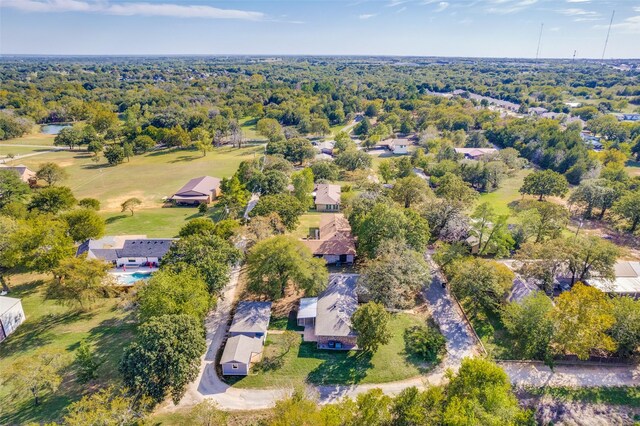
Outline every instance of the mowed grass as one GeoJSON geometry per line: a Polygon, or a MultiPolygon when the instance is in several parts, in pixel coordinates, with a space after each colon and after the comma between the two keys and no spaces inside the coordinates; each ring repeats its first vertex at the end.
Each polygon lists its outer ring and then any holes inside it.
{"type": "MultiPolygon", "coordinates": [[[[259,368],[254,368],[249,376],[234,380],[233,386],[243,388],[275,388],[301,385],[307,382],[320,385],[331,384],[383,383],[401,380],[417,376],[431,366],[413,359],[405,353],[404,330],[412,326],[425,324],[426,318],[400,313],[393,315],[389,325],[391,337],[389,343],[380,347],[376,353],[370,357],[359,351],[336,351],[318,350],[313,342],[303,343],[300,335],[288,353],[284,354],[281,368],[261,372],[259,368]]],[[[282,334],[268,334],[265,351],[265,357],[278,357],[284,352],[284,339],[282,334]]]]}
{"type": "Polygon", "coordinates": [[[53,146],[55,135],[50,135],[39,133],[35,133],[33,134],[25,135],[23,137],[0,141],[0,146],[9,144],[16,145],[30,145],[53,146]]]}
{"type": "Polygon", "coordinates": [[[198,212],[197,208],[177,207],[170,207],[166,208],[154,208],[136,211],[133,216],[128,212],[124,213],[118,212],[108,212],[100,214],[105,218],[106,224],[106,235],[142,235],[146,234],[149,237],[176,237],[180,228],[190,220],[200,216],[198,212]]]}
{"type": "Polygon", "coordinates": [[[239,123],[241,127],[243,135],[246,140],[253,141],[266,141],[266,138],[257,133],[256,125],[258,120],[255,118],[249,117],[245,117],[241,119],[240,118],[239,123]]]}
{"type": "Polygon", "coordinates": [[[318,228],[320,224],[320,220],[322,213],[318,212],[308,212],[300,216],[299,223],[297,227],[292,233],[293,236],[297,238],[304,238],[309,236],[309,228],[318,228]]]}
{"type": "Polygon", "coordinates": [[[510,203],[523,197],[519,192],[525,177],[532,172],[532,169],[524,169],[516,172],[515,175],[504,180],[496,191],[481,194],[477,202],[478,205],[485,202],[490,204],[494,209],[497,214],[504,215],[508,215],[512,213],[509,207],[510,203]]]}
{"type": "Polygon", "coordinates": [[[628,161],[625,168],[629,175],[633,177],[634,176],[640,176],[640,161],[628,161]]]}
{"type": "Polygon", "coordinates": [[[35,153],[40,152],[46,152],[51,150],[51,148],[43,148],[35,146],[7,146],[0,144],[0,158],[3,158],[11,154],[15,156],[35,153]]]}
{"type": "Polygon", "coordinates": [[[130,316],[117,307],[117,299],[102,299],[95,302],[94,306],[86,311],[81,311],[69,306],[64,306],[45,298],[46,281],[51,277],[43,275],[13,276],[11,297],[20,298],[27,320],[6,340],[0,344],[0,363],[2,371],[9,371],[13,363],[20,359],[25,359],[42,351],[60,352],[65,367],[62,371],[63,382],[55,394],[43,394],[44,398],[39,406],[35,406],[31,398],[13,398],[12,387],[0,383],[0,397],[3,401],[0,413],[0,424],[6,425],[48,422],[60,419],[66,406],[70,403],[81,398],[86,392],[107,386],[111,383],[119,383],[118,365],[125,345],[129,343],[133,335],[134,323],[130,316]],[[98,379],[83,386],[75,379],[74,352],[82,339],[86,339],[95,348],[96,354],[105,362],[97,369],[98,379]]]}
{"type": "Polygon", "coordinates": [[[102,156],[97,164],[92,161],[92,156],[83,152],[61,152],[49,153],[16,161],[36,170],[40,164],[50,161],[60,164],[70,176],[60,184],[70,187],[77,198],[92,197],[101,201],[103,211],[108,212],[119,211],[121,202],[132,197],[137,197],[143,202],[142,209],[156,209],[162,206],[164,197],[170,196],[192,178],[207,175],[221,178],[233,175],[242,161],[251,159],[263,150],[263,145],[253,145],[239,149],[228,147],[217,148],[203,157],[200,152],[192,150],[164,150],[133,157],[128,161],[116,166],[108,166],[102,156]]]}

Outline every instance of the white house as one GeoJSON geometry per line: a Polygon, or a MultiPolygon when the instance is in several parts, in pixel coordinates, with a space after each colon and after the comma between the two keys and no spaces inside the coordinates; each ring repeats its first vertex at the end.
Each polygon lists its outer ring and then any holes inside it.
{"type": "Polygon", "coordinates": [[[98,239],[91,239],[86,241],[77,248],[76,257],[86,253],[87,259],[98,259],[112,264],[117,267],[128,266],[158,266],[161,259],[167,252],[175,239],[150,239],[143,235],[123,235],[121,236],[108,236],[98,239]]]}
{"type": "Polygon", "coordinates": [[[0,343],[4,340],[17,329],[18,326],[24,322],[26,318],[22,306],[20,299],[3,296],[0,296],[0,343]]]}

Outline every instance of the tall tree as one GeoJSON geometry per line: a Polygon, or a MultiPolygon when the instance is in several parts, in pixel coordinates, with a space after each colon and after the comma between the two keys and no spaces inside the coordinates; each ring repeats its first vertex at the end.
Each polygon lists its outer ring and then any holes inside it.
{"type": "Polygon", "coordinates": [[[250,194],[245,185],[242,184],[236,174],[230,178],[223,178],[221,184],[222,194],[219,199],[219,203],[229,212],[230,217],[236,217],[248,203],[250,196],[250,194]]]}
{"type": "Polygon", "coordinates": [[[129,211],[131,212],[131,216],[133,216],[134,212],[142,203],[143,202],[139,199],[134,197],[126,200],[121,204],[121,210],[122,212],[129,211]]]}
{"type": "Polygon", "coordinates": [[[36,173],[36,176],[38,179],[46,181],[49,186],[50,186],[67,178],[68,174],[62,167],[55,163],[49,162],[40,165],[36,173]]]}
{"type": "Polygon", "coordinates": [[[247,260],[248,269],[249,289],[254,292],[268,295],[273,299],[278,299],[284,296],[287,285],[292,284],[303,290],[309,295],[316,295],[326,286],[328,278],[324,260],[315,258],[310,251],[300,242],[288,236],[280,235],[258,242],[249,252],[247,260]]]}
{"type": "Polygon", "coordinates": [[[633,234],[640,223],[640,190],[634,190],[636,191],[631,191],[621,197],[613,206],[613,212],[622,218],[626,219],[629,225],[629,232],[633,234]]]}
{"type": "Polygon", "coordinates": [[[548,196],[557,196],[562,197],[568,192],[568,183],[565,177],[559,173],[551,170],[543,170],[534,172],[526,176],[522,186],[519,191],[522,194],[537,195],[541,201],[548,196]]]}
{"type": "Polygon", "coordinates": [[[44,393],[53,393],[57,390],[62,381],[61,370],[61,354],[59,353],[46,350],[41,350],[35,354],[27,357],[21,357],[6,369],[3,369],[2,375],[5,382],[12,386],[12,391],[11,395],[15,398],[29,396],[33,398],[34,405],[38,406],[44,393]]]}
{"type": "Polygon", "coordinates": [[[620,248],[613,244],[596,236],[578,236],[578,237],[566,240],[567,253],[569,258],[568,267],[572,275],[572,283],[579,281],[584,281],[594,274],[604,278],[614,278],[614,265],[621,253],[620,248]]]}
{"type": "Polygon", "coordinates": [[[374,353],[378,350],[379,346],[388,343],[390,336],[388,328],[388,324],[390,320],[390,315],[385,309],[383,305],[375,302],[369,302],[366,304],[362,305],[356,310],[352,316],[352,328],[357,334],[357,341],[358,347],[367,353],[374,353]]]}
{"type": "Polygon", "coordinates": [[[469,306],[471,312],[475,314],[479,311],[497,311],[504,299],[508,291],[511,289],[514,277],[513,272],[503,264],[478,258],[475,258],[459,262],[451,268],[452,272],[449,282],[452,290],[456,296],[469,306]]]}
{"type": "Polygon", "coordinates": [[[61,211],[70,209],[78,202],[73,195],[70,188],[66,187],[48,187],[42,189],[35,193],[29,205],[29,209],[31,210],[35,209],[43,213],[51,213],[56,214],[61,211]]]}
{"type": "Polygon", "coordinates": [[[82,310],[87,308],[89,304],[93,302],[98,298],[105,295],[105,288],[108,270],[111,268],[107,263],[97,259],[87,259],[79,257],[72,257],[62,260],[58,266],[52,270],[54,277],[47,291],[47,296],[65,303],[69,303],[78,304],[82,310]]]}
{"type": "Polygon", "coordinates": [[[391,198],[402,205],[406,208],[410,208],[413,205],[420,204],[433,197],[433,193],[429,187],[425,180],[415,175],[401,178],[396,181],[391,191],[391,198]]]}
{"type": "Polygon", "coordinates": [[[197,376],[200,364],[200,357],[206,349],[206,345],[202,323],[198,319],[185,315],[165,315],[152,318],[139,327],[135,341],[125,349],[120,368],[125,386],[138,395],[146,396],[159,403],[169,394],[176,405],[184,394],[188,383],[194,380],[197,376]]]}
{"type": "Polygon", "coordinates": [[[311,193],[312,193],[314,186],[314,178],[312,170],[309,168],[304,168],[298,172],[294,172],[291,176],[292,184],[294,188],[294,195],[303,205],[310,206],[312,203],[311,193]]]}
{"type": "Polygon", "coordinates": [[[550,343],[553,333],[553,323],[551,317],[553,306],[551,299],[541,292],[537,292],[519,301],[515,301],[506,305],[501,315],[502,321],[511,338],[514,354],[520,359],[529,359],[548,360],[550,356],[550,343]]]}
{"type": "Polygon", "coordinates": [[[555,301],[556,307],[552,314],[554,325],[554,334],[552,342],[555,351],[562,353],[575,354],[580,359],[585,360],[589,358],[592,350],[614,351],[616,347],[615,342],[607,333],[615,323],[612,304],[606,295],[596,288],[587,286],[581,283],[576,283],[570,291],[562,293],[555,301]]]}
{"type": "Polygon", "coordinates": [[[0,209],[10,203],[18,203],[26,201],[30,191],[29,185],[21,180],[17,173],[12,170],[4,170],[0,169],[0,209]]]}
{"type": "Polygon", "coordinates": [[[250,213],[250,217],[263,216],[267,216],[272,213],[277,213],[287,228],[290,231],[296,228],[300,217],[306,210],[305,206],[295,197],[287,194],[277,194],[275,195],[269,195],[261,197],[250,213]]]}
{"type": "Polygon", "coordinates": [[[69,230],[69,234],[75,242],[81,242],[91,238],[99,238],[103,236],[105,231],[105,221],[95,210],[83,208],[84,209],[75,209],[64,214],[60,217],[67,223],[69,230]]]}

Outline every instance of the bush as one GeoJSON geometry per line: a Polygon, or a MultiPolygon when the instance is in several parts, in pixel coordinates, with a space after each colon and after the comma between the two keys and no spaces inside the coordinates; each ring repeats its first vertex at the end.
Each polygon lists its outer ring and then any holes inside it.
{"type": "Polygon", "coordinates": [[[446,341],[444,337],[434,326],[414,326],[405,330],[404,336],[406,351],[410,354],[430,362],[436,361],[445,351],[445,347],[446,341]]]}
{"type": "Polygon", "coordinates": [[[208,204],[204,202],[203,202],[199,204],[198,209],[199,213],[204,214],[208,211],[208,204]]]}

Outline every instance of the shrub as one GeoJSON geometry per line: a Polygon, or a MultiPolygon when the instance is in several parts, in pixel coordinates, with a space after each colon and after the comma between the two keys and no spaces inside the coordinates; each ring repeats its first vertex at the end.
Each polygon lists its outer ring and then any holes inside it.
{"type": "Polygon", "coordinates": [[[445,351],[446,340],[436,328],[432,326],[414,326],[405,330],[404,336],[406,351],[410,354],[430,362],[436,361],[445,351]]]}

